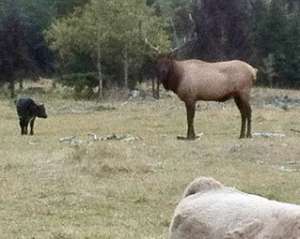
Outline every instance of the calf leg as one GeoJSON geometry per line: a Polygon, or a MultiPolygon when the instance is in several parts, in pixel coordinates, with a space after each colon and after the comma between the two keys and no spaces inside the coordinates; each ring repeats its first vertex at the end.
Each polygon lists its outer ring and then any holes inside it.
{"type": "Polygon", "coordinates": [[[187,133],[187,139],[191,139],[191,140],[195,139],[194,123],[195,109],[195,104],[194,102],[192,103],[186,103],[187,119],[188,128],[187,133]]]}
{"type": "Polygon", "coordinates": [[[34,130],[32,129],[34,129],[34,125],[35,117],[31,119],[30,124],[30,135],[33,135],[34,134],[34,130]]]}
{"type": "Polygon", "coordinates": [[[25,134],[24,125],[24,120],[23,119],[19,119],[19,123],[21,130],[21,135],[24,135],[25,134]]]}
{"type": "Polygon", "coordinates": [[[26,136],[28,133],[28,122],[29,124],[28,120],[24,120],[23,123],[23,131],[26,136]]]}

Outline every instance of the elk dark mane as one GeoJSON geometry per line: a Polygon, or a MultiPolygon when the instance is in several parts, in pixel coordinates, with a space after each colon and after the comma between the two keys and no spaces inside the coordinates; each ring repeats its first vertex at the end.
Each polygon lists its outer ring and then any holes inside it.
{"type": "Polygon", "coordinates": [[[157,72],[159,72],[161,67],[165,67],[168,69],[168,73],[163,77],[160,80],[166,90],[172,90],[175,94],[179,85],[181,73],[180,70],[175,61],[172,57],[168,56],[165,56],[161,58],[160,59],[157,64],[157,72]]]}

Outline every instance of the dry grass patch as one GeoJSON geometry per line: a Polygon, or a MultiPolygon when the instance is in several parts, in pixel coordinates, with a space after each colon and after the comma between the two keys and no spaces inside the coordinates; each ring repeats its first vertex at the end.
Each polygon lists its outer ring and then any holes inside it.
{"type": "Polygon", "coordinates": [[[36,136],[20,137],[14,104],[2,99],[0,106],[1,116],[0,131],[2,135],[0,139],[0,198],[1,206],[0,231],[3,238],[95,239],[136,238],[165,238],[173,210],[185,186],[197,176],[211,176],[228,185],[237,187],[241,190],[284,201],[299,203],[300,193],[300,161],[299,134],[290,131],[291,128],[300,129],[300,110],[297,108],[286,111],[277,107],[255,106],[253,112],[253,126],[255,132],[271,132],[284,133],[286,137],[257,137],[247,140],[239,140],[240,120],[239,112],[231,101],[225,104],[201,103],[196,116],[195,126],[197,133],[204,133],[200,140],[192,141],[177,141],[176,136],[186,134],[186,122],[183,104],[174,97],[164,97],[161,101],[107,102],[100,104],[59,99],[51,99],[46,96],[40,98],[45,102],[50,116],[47,120],[36,120],[36,136]],[[139,139],[130,141],[118,140],[96,141],[89,140],[88,133],[95,133],[98,137],[110,134],[129,134],[139,139]],[[59,139],[67,136],[77,136],[78,144],[60,143],[59,139]],[[71,112],[78,108],[80,112],[71,112]]]}

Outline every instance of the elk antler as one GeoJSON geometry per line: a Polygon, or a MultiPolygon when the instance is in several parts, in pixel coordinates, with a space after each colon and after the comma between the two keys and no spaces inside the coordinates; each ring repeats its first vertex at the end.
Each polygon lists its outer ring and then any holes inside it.
{"type": "MultiPolygon", "coordinates": [[[[195,42],[198,39],[194,38],[187,41],[186,41],[181,45],[175,48],[170,48],[170,52],[167,54],[170,55],[176,54],[176,52],[186,47],[190,44],[195,42]]],[[[153,50],[159,54],[161,54],[162,53],[160,49],[158,48],[160,47],[156,47],[152,44],[151,44],[147,38],[145,38],[144,41],[146,45],[147,45],[153,50]]]]}
{"type": "Polygon", "coordinates": [[[187,41],[185,41],[182,45],[175,47],[177,48],[172,48],[170,54],[173,54],[182,49],[186,47],[190,44],[195,42],[195,41],[198,39],[195,38],[191,39],[187,41]]]}
{"type": "Polygon", "coordinates": [[[151,44],[147,38],[145,38],[144,41],[146,45],[147,45],[156,52],[160,54],[161,54],[161,52],[159,48],[160,47],[156,47],[152,44],[151,44]]]}

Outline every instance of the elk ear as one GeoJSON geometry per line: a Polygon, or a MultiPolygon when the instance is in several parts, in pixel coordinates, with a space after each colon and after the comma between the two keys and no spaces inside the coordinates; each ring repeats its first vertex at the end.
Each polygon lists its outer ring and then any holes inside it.
{"type": "Polygon", "coordinates": [[[174,52],[170,52],[167,56],[168,58],[172,60],[175,59],[176,53],[174,52]]]}
{"type": "Polygon", "coordinates": [[[158,55],[157,58],[159,60],[160,60],[164,59],[168,57],[165,53],[162,53],[158,55]]]}

